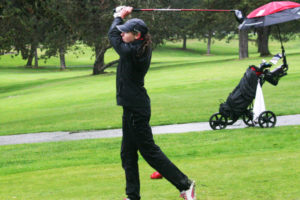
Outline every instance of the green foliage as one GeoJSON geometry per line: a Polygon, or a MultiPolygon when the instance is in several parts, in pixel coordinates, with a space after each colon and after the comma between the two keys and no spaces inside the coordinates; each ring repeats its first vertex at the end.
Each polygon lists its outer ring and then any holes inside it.
{"type": "Polygon", "coordinates": [[[43,6],[43,2],[37,1],[39,0],[33,1],[28,1],[16,0],[14,1],[5,1],[6,5],[4,8],[4,24],[2,32],[5,33],[7,29],[9,31],[6,35],[5,41],[10,45],[11,49],[12,48],[18,52],[21,52],[23,59],[27,59],[30,53],[30,49],[35,49],[45,36],[45,32],[44,29],[46,25],[44,20],[41,18],[44,12],[43,6]]]}
{"type": "MultiPolygon", "coordinates": [[[[110,46],[107,39],[107,32],[113,19],[112,14],[112,9],[119,5],[128,5],[138,8],[195,8],[218,9],[241,9],[246,15],[252,10],[271,1],[267,0],[254,2],[247,0],[240,1],[234,0],[208,0],[202,1],[192,0],[177,0],[173,1],[167,0],[143,1],[139,0],[128,0],[124,1],[116,0],[62,0],[64,1],[52,0],[47,1],[37,0],[28,1],[20,0],[2,0],[0,4],[0,54],[12,51],[16,51],[22,54],[23,59],[32,59],[34,51],[39,45],[44,50],[41,56],[43,60],[59,54],[65,54],[77,41],[82,42],[93,48],[96,59],[94,63],[94,70],[102,72],[104,63],[103,58],[104,53],[110,46]]],[[[237,34],[237,24],[232,13],[202,12],[140,12],[132,14],[132,17],[136,17],[144,19],[148,25],[153,39],[154,46],[161,44],[167,40],[175,41],[184,38],[197,38],[208,42],[209,49],[214,39],[221,39],[227,37],[229,40],[233,38],[233,34],[237,34]]],[[[297,21],[282,25],[283,37],[284,41],[294,37],[299,30],[297,21]]],[[[273,38],[278,39],[277,32],[271,31],[273,38]]]]}

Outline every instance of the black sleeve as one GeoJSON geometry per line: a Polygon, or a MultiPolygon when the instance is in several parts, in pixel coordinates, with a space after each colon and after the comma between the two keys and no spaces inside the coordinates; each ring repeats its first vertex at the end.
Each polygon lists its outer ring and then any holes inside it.
{"type": "Polygon", "coordinates": [[[131,51],[130,45],[127,45],[129,44],[123,42],[121,35],[120,36],[121,32],[117,29],[117,27],[115,26],[123,24],[123,22],[122,18],[118,17],[116,18],[115,18],[110,28],[108,33],[108,37],[110,41],[111,44],[115,50],[120,56],[129,54],[131,51]]]}

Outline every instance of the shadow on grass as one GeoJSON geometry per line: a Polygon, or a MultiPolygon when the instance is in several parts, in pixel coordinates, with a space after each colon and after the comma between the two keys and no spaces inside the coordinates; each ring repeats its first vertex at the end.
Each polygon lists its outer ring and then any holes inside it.
{"type": "Polygon", "coordinates": [[[166,52],[173,51],[181,53],[186,53],[193,54],[197,56],[204,54],[206,54],[206,51],[201,49],[200,50],[198,49],[184,49],[176,47],[171,47],[165,46],[163,47],[158,47],[153,51],[162,52],[166,52]]]}
{"type": "MultiPolygon", "coordinates": [[[[199,49],[191,48],[183,49],[178,47],[174,47],[164,46],[162,47],[158,47],[154,50],[156,51],[159,52],[166,52],[171,51],[181,53],[187,53],[185,54],[200,56],[207,55],[207,50],[205,49],[199,49]]],[[[224,49],[222,48],[214,48],[211,50],[211,54],[214,55],[222,55],[227,56],[232,55],[230,56],[238,55],[238,51],[232,51],[232,49],[229,50],[231,51],[224,51],[224,49]]]]}
{"type": "MultiPolygon", "coordinates": [[[[179,63],[177,61],[176,63],[172,62],[167,62],[171,64],[168,64],[160,66],[150,67],[150,69],[151,71],[156,70],[164,69],[168,68],[172,68],[185,67],[187,66],[199,64],[199,67],[206,67],[205,63],[206,64],[212,64],[222,62],[228,62],[236,60],[236,58],[228,58],[226,59],[214,60],[206,61],[208,60],[204,61],[187,62],[183,61],[179,63]]],[[[162,64],[165,62],[154,62],[151,64],[162,64]]]]}
{"type": "Polygon", "coordinates": [[[36,68],[29,68],[22,66],[16,66],[12,67],[2,66],[0,64],[0,71],[20,72],[25,73],[30,73],[39,72],[43,73],[52,72],[60,72],[77,71],[89,71],[90,69],[91,73],[93,68],[92,66],[71,66],[66,68],[68,69],[62,70],[56,66],[43,66],[36,68]]]}
{"type": "MultiPolygon", "coordinates": [[[[47,84],[65,82],[63,81],[75,80],[80,79],[86,77],[91,77],[94,75],[90,74],[88,75],[82,75],[73,77],[69,77],[53,79],[47,80],[49,79],[39,79],[34,81],[26,82],[15,84],[10,85],[6,86],[0,88],[0,93],[6,93],[18,91],[22,90],[36,87],[40,87],[47,84]]],[[[101,75],[106,76],[114,75],[116,73],[112,72],[108,72],[110,73],[101,74],[101,75]]],[[[0,97],[0,99],[3,98],[7,98],[11,96],[2,96],[4,97],[0,97]]]]}

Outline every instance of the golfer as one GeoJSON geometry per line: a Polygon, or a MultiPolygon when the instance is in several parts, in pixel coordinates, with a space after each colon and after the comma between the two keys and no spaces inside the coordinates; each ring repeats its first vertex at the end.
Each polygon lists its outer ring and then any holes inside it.
{"type": "Polygon", "coordinates": [[[150,66],[152,52],[151,47],[151,39],[146,25],[142,19],[131,19],[123,24],[123,19],[131,13],[134,8],[121,6],[116,8],[114,15],[115,18],[110,28],[108,35],[111,44],[120,57],[120,61],[117,70],[116,82],[117,96],[117,104],[123,107],[122,129],[123,133],[121,149],[121,154],[122,166],[125,170],[126,182],[126,190],[127,198],[124,200],[137,200],[141,199],[140,194],[140,187],[138,163],[138,150],[146,161],[156,170],[180,191],[180,196],[186,200],[192,200],[196,199],[195,194],[195,182],[188,179],[188,177],[184,174],[174,165],[154,142],[151,128],[149,124],[151,113],[150,100],[144,85],[144,78],[150,66]]]}

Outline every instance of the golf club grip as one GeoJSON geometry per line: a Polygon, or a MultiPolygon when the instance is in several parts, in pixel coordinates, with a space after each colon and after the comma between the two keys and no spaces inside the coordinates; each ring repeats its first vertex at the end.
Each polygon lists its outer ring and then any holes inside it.
{"type": "MultiPolygon", "coordinates": [[[[142,9],[133,9],[133,13],[134,12],[142,11],[142,9]]],[[[116,9],[113,9],[113,12],[116,12],[116,9]]]]}

